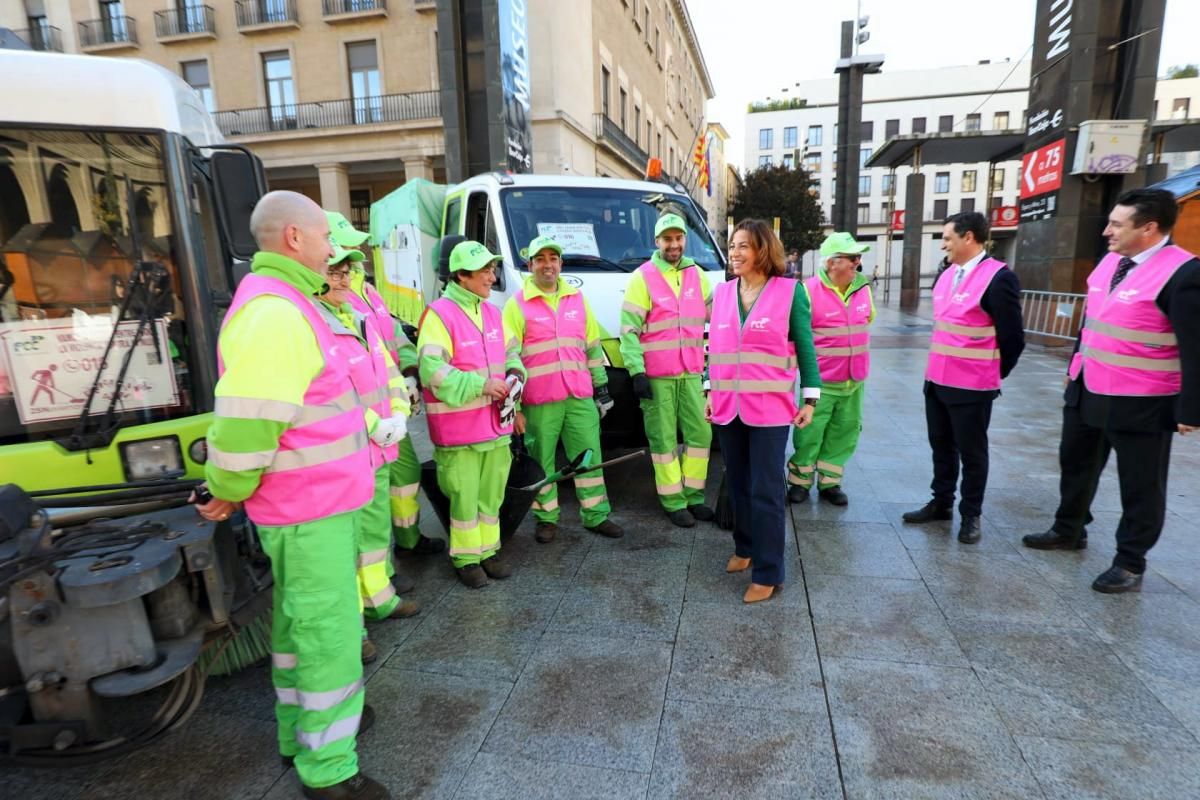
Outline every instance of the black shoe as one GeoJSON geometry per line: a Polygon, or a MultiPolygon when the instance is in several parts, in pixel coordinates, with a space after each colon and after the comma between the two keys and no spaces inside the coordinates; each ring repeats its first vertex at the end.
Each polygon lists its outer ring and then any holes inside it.
{"type": "Polygon", "coordinates": [[[798,485],[791,485],[788,489],[787,495],[789,502],[796,504],[805,503],[809,501],[810,497],[810,487],[805,487],[798,485]]]}
{"type": "MultiPolygon", "coordinates": [[[[360,736],[366,733],[373,725],[375,721],[375,713],[371,705],[364,703],[363,709],[361,713],[358,732],[355,736],[360,736]]],[[[286,768],[291,768],[294,763],[294,756],[281,756],[282,765],[286,768]]]]}
{"type": "Polygon", "coordinates": [[[961,522],[961,526],[957,537],[959,542],[966,544],[974,544],[980,541],[981,537],[980,520],[980,516],[964,516],[961,522]]]}
{"type": "Polygon", "coordinates": [[[397,556],[402,557],[406,557],[416,555],[435,555],[444,552],[446,545],[445,541],[441,539],[431,538],[421,535],[413,548],[403,548],[397,545],[394,549],[397,556]]]}
{"type": "Polygon", "coordinates": [[[392,577],[392,581],[393,587],[398,595],[410,594],[416,587],[415,581],[411,578],[396,572],[392,577]]]}
{"type": "Polygon", "coordinates": [[[667,512],[668,517],[673,524],[679,527],[687,528],[694,527],[696,520],[690,511],[686,508],[667,512]]]}
{"type": "Polygon", "coordinates": [[[848,496],[837,486],[819,490],[819,495],[821,499],[835,506],[844,506],[848,505],[848,496]]]}
{"type": "Polygon", "coordinates": [[[323,788],[302,787],[304,797],[314,800],[391,800],[391,793],[381,784],[360,772],[345,781],[323,788]]]}
{"type": "Polygon", "coordinates": [[[715,517],[713,510],[704,504],[696,504],[694,505],[689,505],[687,509],[694,519],[698,521],[712,521],[715,517]]]}
{"type": "Polygon", "coordinates": [[[534,537],[538,543],[551,543],[556,537],[558,528],[556,523],[550,522],[537,522],[534,537]]]}
{"type": "Polygon", "coordinates": [[[1141,590],[1143,576],[1117,566],[1112,566],[1095,580],[1091,587],[1095,591],[1108,594],[1115,594],[1141,590]]]}
{"type": "Polygon", "coordinates": [[[505,561],[501,560],[499,553],[481,561],[481,566],[483,570],[489,578],[501,580],[510,577],[512,573],[512,567],[505,561]]]}
{"type": "Polygon", "coordinates": [[[605,537],[615,539],[624,537],[624,530],[618,525],[608,519],[606,519],[598,525],[590,527],[585,526],[587,530],[605,537]]]}
{"type": "Polygon", "coordinates": [[[488,582],[488,576],[479,564],[469,564],[462,567],[456,567],[455,571],[459,581],[469,588],[476,589],[486,586],[488,582]]]}
{"type": "Polygon", "coordinates": [[[948,520],[952,519],[952,507],[939,505],[936,501],[931,501],[920,509],[914,511],[906,512],[902,515],[903,521],[907,523],[920,523],[934,521],[948,520]]]}
{"type": "Polygon", "coordinates": [[[1052,528],[1042,533],[1025,535],[1022,539],[1023,545],[1029,548],[1043,550],[1082,550],[1087,548],[1087,536],[1085,530],[1078,538],[1062,534],[1052,528]]]}

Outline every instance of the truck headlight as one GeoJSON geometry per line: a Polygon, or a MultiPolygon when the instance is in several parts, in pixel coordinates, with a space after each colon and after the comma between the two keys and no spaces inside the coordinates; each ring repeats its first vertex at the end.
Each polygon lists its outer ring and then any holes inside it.
{"type": "Polygon", "coordinates": [[[206,463],[207,459],[207,443],[205,438],[201,438],[194,441],[189,445],[188,454],[192,461],[197,464],[202,465],[206,463]]]}
{"type": "Polygon", "coordinates": [[[184,472],[183,457],[178,438],[172,436],[123,443],[119,446],[122,464],[127,480],[133,481],[182,476],[184,472]]]}

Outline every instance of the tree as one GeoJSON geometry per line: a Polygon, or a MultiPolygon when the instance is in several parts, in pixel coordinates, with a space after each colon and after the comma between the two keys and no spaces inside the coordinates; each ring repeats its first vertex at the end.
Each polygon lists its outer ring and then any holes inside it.
{"type": "Polygon", "coordinates": [[[1167,75],[1167,79],[1172,79],[1193,78],[1200,77],[1200,66],[1193,64],[1171,66],[1168,70],[1167,75]]]}
{"type": "Polygon", "coordinates": [[[736,223],[747,218],[759,218],[771,224],[775,216],[780,217],[780,236],[786,250],[796,249],[802,253],[819,248],[822,238],[822,213],[816,197],[810,190],[813,182],[811,174],[805,169],[780,166],[763,166],[746,174],[730,212],[736,223]]]}

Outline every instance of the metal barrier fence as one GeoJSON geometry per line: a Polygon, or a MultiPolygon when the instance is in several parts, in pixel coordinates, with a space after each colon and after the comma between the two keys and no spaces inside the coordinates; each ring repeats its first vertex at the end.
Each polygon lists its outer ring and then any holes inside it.
{"type": "Polygon", "coordinates": [[[1079,294],[1026,290],[1022,290],[1022,307],[1025,332],[1063,341],[1075,341],[1082,321],[1085,294],[1079,294]]]}

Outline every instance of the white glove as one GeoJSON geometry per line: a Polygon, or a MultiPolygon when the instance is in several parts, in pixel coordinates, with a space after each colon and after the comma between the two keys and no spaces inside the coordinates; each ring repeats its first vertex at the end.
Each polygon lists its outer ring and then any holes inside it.
{"type": "Polygon", "coordinates": [[[419,385],[416,376],[405,376],[405,381],[408,393],[411,413],[414,416],[420,413],[420,407],[421,395],[419,389],[419,385]]]}
{"type": "Polygon", "coordinates": [[[400,414],[392,417],[380,419],[378,423],[370,435],[370,439],[381,447],[389,447],[404,439],[407,433],[406,426],[406,418],[400,414]]]}
{"type": "Polygon", "coordinates": [[[506,384],[509,390],[507,395],[502,403],[500,410],[500,422],[502,426],[508,426],[512,424],[515,417],[516,405],[519,402],[524,385],[523,381],[516,375],[509,375],[506,379],[506,384]]]}
{"type": "Polygon", "coordinates": [[[519,403],[523,392],[524,382],[519,376],[510,374],[506,378],[506,383],[509,390],[508,399],[511,399],[514,404],[519,403]]]}

